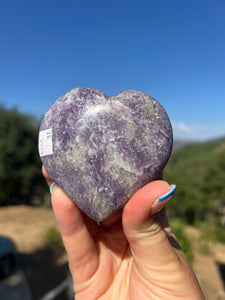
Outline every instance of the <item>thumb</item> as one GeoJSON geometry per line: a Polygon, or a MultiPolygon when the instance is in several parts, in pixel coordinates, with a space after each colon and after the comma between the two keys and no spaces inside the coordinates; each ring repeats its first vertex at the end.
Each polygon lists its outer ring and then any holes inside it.
{"type": "Polygon", "coordinates": [[[165,205],[169,200],[177,187],[174,185],[170,185],[164,181],[159,180],[150,183],[138,191],[129,201],[124,208],[123,213],[123,227],[125,235],[130,245],[132,253],[137,264],[145,269],[155,269],[152,267],[164,267],[174,260],[177,256],[167,237],[168,235],[168,224],[162,216],[164,211],[163,209],[165,205]]]}

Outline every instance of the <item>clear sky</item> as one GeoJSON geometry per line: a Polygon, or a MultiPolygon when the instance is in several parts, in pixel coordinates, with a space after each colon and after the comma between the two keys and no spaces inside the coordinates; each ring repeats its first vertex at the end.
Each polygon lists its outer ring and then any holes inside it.
{"type": "Polygon", "coordinates": [[[17,106],[19,110],[41,116],[58,97],[76,87],[90,87],[102,90],[105,94],[112,95],[127,89],[136,89],[148,93],[159,101],[165,108],[172,122],[175,138],[206,139],[225,135],[225,0],[116,0],[112,1],[98,0],[0,0],[0,101],[8,107],[17,106]]]}

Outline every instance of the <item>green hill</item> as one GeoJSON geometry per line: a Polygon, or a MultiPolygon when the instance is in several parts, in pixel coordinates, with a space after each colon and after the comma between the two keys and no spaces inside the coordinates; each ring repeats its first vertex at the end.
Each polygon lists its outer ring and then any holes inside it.
{"type": "Polygon", "coordinates": [[[223,212],[225,205],[225,138],[220,140],[204,143],[199,143],[190,145],[173,153],[164,171],[164,179],[170,183],[175,183],[177,186],[177,190],[175,195],[168,207],[168,212],[171,217],[178,217],[191,224],[213,217],[219,217],[225,212],[223,212]]]}

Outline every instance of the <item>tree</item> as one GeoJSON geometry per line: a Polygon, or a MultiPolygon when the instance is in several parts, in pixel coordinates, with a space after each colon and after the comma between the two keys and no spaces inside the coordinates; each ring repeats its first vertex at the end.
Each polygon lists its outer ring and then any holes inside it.
{"type": "Polygon", "coordinates": [[[225,205],[225,189],[224,185],[225,179],[225,139],[199,144],[192,145],[173,153],[164,173],[164,177],[168,182],[177,184],[177,189],[175,197],[168,206],[169,215],[181,218],[190,224],[192,224],[200,220],[205,220],[210,216],[218,216],[220,207],[216,204],[225,205]]]}
{"type": "Polygon", "coordinates": [[[22,203],[31,204],[33,198],[35,194],[42,194],[46,187],[45,186],[41,173],[41,161],[40,161],[37,149],[38,125],[36,118],[30,115],[19,113],[17,108],[7,109],[0,105],[0,205],[18,204],[22,203]]]}

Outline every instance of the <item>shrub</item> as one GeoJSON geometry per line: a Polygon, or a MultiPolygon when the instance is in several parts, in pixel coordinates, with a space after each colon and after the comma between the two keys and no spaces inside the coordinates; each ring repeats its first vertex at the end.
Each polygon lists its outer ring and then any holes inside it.
{"type": "Polygon", "coordinates": [[[171,221],[171,225],[173,232],[176,236],[179,243],[181,247],[189,261],[192,261],[193,259],[193,253],[191,243],[184,231],[186,224],[182,221],[180,219],[176,218],[171,221]]]}
{"type": "Polygon", "coordinates": [[[46,247],[52,251],[57,255],[60,255],[65,251],[63,243],[61,237],[60,233],[56,227],[54,226],[52,226],[47,229],[45,233],[45,241],[46,247]]]}

